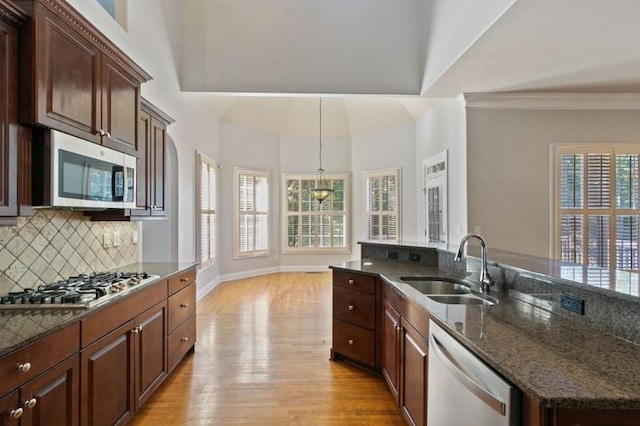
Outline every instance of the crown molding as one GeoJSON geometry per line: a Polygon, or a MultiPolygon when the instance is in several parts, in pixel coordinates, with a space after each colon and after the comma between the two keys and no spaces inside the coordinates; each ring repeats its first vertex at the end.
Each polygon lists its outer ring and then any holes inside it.
{"type": "Polygon", "coordinates": [[[0,0],[0,20],[4,21],[12,25],[17,26],[23,24],[29,18],[28,14],[17,5],[7,0],[0,0]]]}
{"type": "Polygon", "coordinates": [[[464,93],[465,105],[467,109],[492,109],[515,110],[640,110],[640,93],[586,93],[516,92],[504,92],[500,93],[464,93]]]}

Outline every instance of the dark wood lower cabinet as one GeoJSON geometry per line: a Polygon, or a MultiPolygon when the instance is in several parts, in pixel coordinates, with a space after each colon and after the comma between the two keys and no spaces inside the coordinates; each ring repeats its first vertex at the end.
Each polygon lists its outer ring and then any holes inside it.
{"type": "Polygon", "coordinates": [[[134,355],[135,363],[135,384],[136,410],[146,401],[167,375],[167,306],[165,302],[157,305],[138,317],[135,322],[135,328],[137,332],[134,355]]]}
{"type": "Polygon", "coordinates": [[[82,378],[81,391],[82,397],[81,422],[82,426],[89,426],[123,424],[134,414],[134,379],[133,375],[134,341],[134,321],[131,320],[96,342],[81,351],[81,364],[82,378]]]}
{"type": "Polygon", "coordinates": [[[82,395],[83,399],[81,413],[82,425],[109,425],[125,423],[148,398],[167,375],[167,331],[166,300],[144,312],[106,336],[91,344],[81,352],[82,366],[82,395]]]}
{"type": "Polygon", "coordinates": [[[80,374],[79,361],[79,355],[75,355],[24,386],[20,390],[20,399],[25,409],[20,422],[22,426],[73,426],[78,425],[79,393],[79,378],[80,374]]]}
{"type": "Polygon", "coordinates": [[[19,418],[22,414],[22,409],[19,405],[18,391],[17,390],[13,392],[0,399],[0,426],[14,426],[19,424],[19,418]],[[19,414],[15,411],[20,409],[19,414]]]}
{"type": "Polygon", "coordinates": [[[428,378],[428,345],[425,339],[407,322],[401,318],[401,331],[402,335],[401,346],[402,359],[401,380],[400,405],[405,418],[413,425],[425,425],[427,417],[426,412],[426,405],[428,378]]]}
{"type": "Polygon", "coordinates": [[[382,334],[383,343],[382,356],[382,373],[396,402],[400,404],[400,392],[401,348],[400,344],[401,334],[400,317],[399,313],[388,304],[385,303],[383,307],[382,334]]]}

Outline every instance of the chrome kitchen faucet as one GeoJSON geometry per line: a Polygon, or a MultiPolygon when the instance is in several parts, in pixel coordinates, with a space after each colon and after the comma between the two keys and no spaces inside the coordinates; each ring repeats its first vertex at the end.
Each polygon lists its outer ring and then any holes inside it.
{"type": "Polygon", "coordinates": [[[454,259],[455,262],[461,262],[462,260],[464,247],[468,240],[474,238],[479,240],[481,247],[481,260],[480,281],[482,292],[489,292],[490,287],[495,284],[488,271],[487,264],[487,246],[483,237],[478,234],[470,233],[462,238],[456,255],[454,259]]]}

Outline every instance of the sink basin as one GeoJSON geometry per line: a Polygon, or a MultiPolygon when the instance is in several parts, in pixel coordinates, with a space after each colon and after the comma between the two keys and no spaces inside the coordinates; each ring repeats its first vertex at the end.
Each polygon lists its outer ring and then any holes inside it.
{"type": "Polygon", "coordinates": [[[441,278],[417,277],[401,277],[400,279],[423,294],[448,295],[454,295],[470,293],[470,289],[466,286],[461,284],[457,281],[451,279],[441,278]]]}
{"type": "Polygon", "coordinates": [[[492,298],[486,297],[481,297],[474,295],[468,294],[470,295],[429,295],[428,297],[436,302],[446,304],[458,304],[477,305],[481,305],[483,304],[491,306],[497,303],[497,300],[492,298]]]}

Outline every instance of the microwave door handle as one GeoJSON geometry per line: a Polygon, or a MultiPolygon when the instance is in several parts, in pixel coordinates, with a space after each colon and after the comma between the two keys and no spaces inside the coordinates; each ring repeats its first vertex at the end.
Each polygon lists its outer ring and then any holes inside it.
{"type": "Polygon", "coordinates": [[[117,189],[118,175],[122,176],[123,184],[123,188],[124,186],[124,167],[119,165],[114,165],[112,171],[112,193],[113,201],[124,201],[124,188],[122,190],[122,194],[118,194],[117,189]]]}

